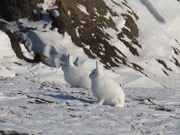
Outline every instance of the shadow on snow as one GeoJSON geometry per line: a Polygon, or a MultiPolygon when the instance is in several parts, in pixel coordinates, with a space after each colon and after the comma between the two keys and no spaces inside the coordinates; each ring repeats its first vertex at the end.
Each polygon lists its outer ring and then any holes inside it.
{"type": "Polygon", "coordinates": [[[89,104],[93,103],[93,101],[81,98],[73,97],[75,96],[65,95],[59,95],[49,94],[45,94],[43,95],[48,96],[54,98],[65,100],[77,100],[84,103],[91,103],[89,104]]]}

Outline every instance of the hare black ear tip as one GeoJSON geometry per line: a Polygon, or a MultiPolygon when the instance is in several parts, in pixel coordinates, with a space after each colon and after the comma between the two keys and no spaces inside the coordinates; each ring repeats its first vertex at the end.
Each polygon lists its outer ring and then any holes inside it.
{"type": "Polygon", "coordinates": [[[97,60],[96,62],[96,68],[100,67],[99,66],[99,64],[97,60]]]}
{"type": "Polygon", "coordinates": [[[99,65],[99,61],[96,61],[96,64],[99,65]]]}

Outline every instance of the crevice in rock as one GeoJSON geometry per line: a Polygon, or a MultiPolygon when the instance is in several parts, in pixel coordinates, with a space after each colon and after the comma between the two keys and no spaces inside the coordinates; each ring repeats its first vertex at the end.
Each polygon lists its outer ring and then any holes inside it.
{"type": "Polygon", "coordinates": [[[164,68],[170,71],[172,71],[172,69],[167,67],[167,66],[164,60],[156,59],[159,63],[163,65],[163,67],[166,67],[164,68]]]}
{"type": "Polygon", "coordinates": [[[173,58],[175,62],[171,61],[172,62],[177,66],[180,67],[180,65],[179,61],[175,58],[173,56],[173,58]]]}

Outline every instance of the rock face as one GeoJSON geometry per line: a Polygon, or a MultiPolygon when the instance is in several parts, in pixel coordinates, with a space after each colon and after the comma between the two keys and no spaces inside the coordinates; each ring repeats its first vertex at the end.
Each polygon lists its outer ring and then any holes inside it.
{"type": "Polygon", "coordinates": [[[84,52],[91,58],[100,57],[103,63],[109,62],[111,66],[116,66],[116,64],[109,60],[113,54],[120,61],[124,61],[125,57],[119,58],[118,57],[115,51],[119,51],[114,47],[110,45],[107,41],[110,37],[108,34],[103,32],[101,28],[106,27],[110,27],[114,29],[117,29],[115,28],[115,24],[110,17],[110,19],[105,18],[104,15],[106,15],[109,11],[112,15],[116,15],[117,14],[110,10],[105,3],[101,0],[94,2],[90,0],[85,1],[81,0],[68,0],[68,2],[64,1],[58,2],[58,10],[60,14],[61,15],[56,18],[51,18],[53,19],[55,24],[58,24],[58,22],[62,22],[58,25],[56,25],[60,31],[60,33],[67,31],[71,36],[73,41],[77,46],[82,47],[84,48],[84,52]],[[80,4],[84,6],[87,10],[87,14],[83,12],[75,5],[80,4]],[[89,49],[85,48],[84,44],[85,45],[89,45],[89,49]],[[96,11],[97,12],[102,15],[101,16],[97,16],[96,11]],[[103,48],[107,48],[104,51],[103,48]],[[102,55],[102,54],[106,54],[107,55],[102,55]],[[69,14],[67,14],[68,12],[69,10],[69,14]],[[101,8],[98,7],[101,6],[101,8]]]}
{"type": "Polygon", "coordinates": [[[8,21],[14,21],[20,18],[30,17],[34,20],[36,20],[40,19],[39,14],[38,16],[40,10],[37,9],[36,4],[40,1],[38,0],[4,0],[0,1],[0,16],[4,19],[8,21]],[[36,13],[33,11],[37,10],[39,11],[36,11],[36,13]]]}
{"type": "MultiPolygon", "coordinates": [[[[104,31],[103,32],[103,28],[111,28],[118,31],[111,17],[105,17],[108,13],[112,16],[118,16],[115,12],[110,9],[103,0],[93,1],[89,0],[83,1],[85,0],[57,0],[56,2],[58,13],[59,11],[59,16],[56,17],[51,14],[52,12],[48,10],[50,18],[53,20],[53,26],[58,28],[59,33],[63,34],[65,31],[72,37],[72,41],[78,46],[83,48],[84,52],[91,58],[99,57],[104,64],[105,64],[108,69],[112,66],[118,66],[118,64],[123,64],[131,66],[134,68],[131,63],[128,62],[126,56],[118,49],[109,43],[108,40],[111,39],[111,35],[110,35],[104,31]],[[86,7],[86,13],[81,10],[77,5],[86,7]],[[112,61],[111,57],[115,59],[115,61],[112,61]],[[118,55],[117,52],[120,54],[122,55],[118,55]]],[[[37,4],[42,1],[36,0],[7,0],[0,2],[0,14],[2,18],[8,21],[14,21],[21,18],[28,17],[33,20],[37,21],[41,19],[41,9],[37,8],[37,4]]],[[[122,29],[121,33],[117,35],[120,40],[129,48],[130,52],[134,55],[139,55],[136,49],[132,47],[132,44],[136,44],[139,47],[141,47],[136,39],[138,36],[138,29],[134,19],[129,15],[133,14],[137,20],[138,16],[133,12],[129,14],[121,14],[126,20],[125,26],[127,27],[122,29]],[[128,42],[123,39],[124,36],[127,36],[133,42],[128,42]],[[127,28],[131,30],[130,32],[127,28]]]]}
{"type": "MultiPolygon", "coordinates": [[[[78,46],[83,48],[85,53],[91,58],[99,57],[101,60],[101,62],[105,64],[108,69],[112,66],[118,66],[119,64],[123,64],[128,65],[134,68],[133,64],[129,63],[126,56],[118,49],[107,41],[113,37],[103,30],[104,29],[110,28],[116,31],[118,31],[114,22],[111,17],[107,18],[106,15],[109,14],[114,17],[119,16],[116,12],[109,8],[103,0],[93,1],[89,0],[83,1],[85,0],[72,0],[60,1],[60,0],[55,3],[58,5],[58,10],[60,15],[57,17],[51,17],[54,22],[54,27],[57,27],[60,33],[68,32],[71,36],[74,43],[78,46]],[[86,12],[82,11],[77,5],[82,6],[86,9],[86,12]],[[113,62],[112,57],[114,60],[113,62]]],[[[136,38],[139,36],[138,28],[135,22],[138,18],[138,17],[133,11],[129,11],[129,14],[122,14],[126,21],[125,26],[122,30],[117,36],[124,44],[124,45],[128,47],[130,51],[133,55],[139,55],[137,49],[131,45],[134,44],[141,48],[136,38]],[[123,39],[126,35],[132,42],[128,42],[123,39]],[[135,21],[131,15],[132,13],[135,19],[135,21]]]]}

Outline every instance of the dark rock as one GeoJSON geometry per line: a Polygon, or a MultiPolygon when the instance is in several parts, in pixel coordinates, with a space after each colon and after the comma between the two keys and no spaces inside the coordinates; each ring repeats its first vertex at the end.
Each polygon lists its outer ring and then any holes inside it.
{"type": "Polygon", "coordinates": [[[58,5],[58,8],[59,16],[57,17],[50,15],[50,17],[53,21],[53,25],[58,28],[59,33],[63,34],[65,31],[72,37],[72,41],[78,46],[83,48],[84,52],[91,58],[99,57],[104,64],[108,67],[114,66],[118,66],[118,64],[127,64],[126,57],[124,54],[115,47],[110,44],[109,44],[108,40],[112,38],[111,36],[103,31],[104,28],[111,28],[115,30],[117,30],[117,29],[114,22],[113,22],[112,18],[106,19],[108,18],[104,17],[108,12],[113,16],[119,16],[109,8],[103,0],[100,0],[92,2],[91,0],[69,0],[65,1],[61,0],[56,1],[56,5],[58,5]],[[88,14],[85,13],[80,10],[77,6],[77,4],[82,4],[86,9],[88,13],[88,14]],[[96,13],[96,12],[101,15],[99,17],[96,13]],[[112,58],[116,60],[114,62],[112,58]],[[96,11],[93,9],[97,9],[96,11]],[[88,48],[86,46],[87,44],[88,48]],[[98,7],[100,6],[101,8],[98,7]]]}
{"type": "Polygon", "coordinates": [[[179,67],[180,67],[180,63],[177,59],[173,57],[174,61],[175,61],[174,64],[179,67]]]}
{"type": "Polygon", "coordinates": [[[18,38],[20,37],[16,34],[18,33],[13,32],[15,33],[8,32],[6,33],[9,37],[11,42],[11,46],[17,57],[17,58],[22,59],[28,62],[32,63],[36,63],[40,62],[40,57],[38,53],[36,53],[34,59],[32,60],[28,58],[27,58],[24,56],[20,46],[19,43],[18,38]]]}
{"type": "Polygon", "coordinates": [[[8,24],[2,21],[0,21],[0,30],[3,30],[6,26],[8,24]]]}
{"type": "Polygon", "coordinates": [[[32,15],[32,20],[39,19],[39,17],[38,17],[40,12],[39,11],[37,7],[38,6],[36,6],[39,1],[40,0],[1,0],[0,3],[0,16],[4,19],[8,21],[14,21],[20,18],[31,17],[32,15]],[[37,12],[35,13],[34,14],[35,10],[37,10],[37,12]],[[36,13],[38,15],[35,15],[36,13]]]}
{"type": "Polygon", "coordinates": [[[21,133],[14,131],[8,131],[0,130],[0,135],[30,135],[27,133],[21,133]]]}
{"type": "Polygon", "coordinates": [[[166,70],[172,71],[172,69],[168,67],[164,60],[156,59],[158,62],[164,66],[166,70]]]}
{"type": "Polygon", "coordinates": [[[136,45],[139,48],[141,48],[141,45],[139,44],[137,39],[136,39],[139,35],[139,31],[134,19],[128,14],[122,14],[122,15],[126,21],[125,24],[125,25],[127,28],[124,27],[120,30],[122,30],[118,35],[119,40],[124,43],[125,46],[129,48],[130,52],[134,55],[139,56],[139,54],[137,48],[132,45],[136,45]],[[130,39],[130,42],[129,42],[124,39],[126,37],[130,39]]]}
{"type": "MultiPolygon", "coordinates": [[[[108,28],[113,29],[116,31],[119,31],[116,26],[111,17],[107,18],[106,15],[111,13],[111,16],[118,16],[116,12],[109,8],[103,0],[94,1],[90,0],[56,0],[57,11],[59,12],[59,16],[54,16],[52,12],[54,10],[48,10],[47,13],[52,21],[52,29],[57,26],[59,34],[63,34],[66,32],[70,35],[73,42],[79,47],[83,48],[85,54],[91,58],[99,57],[101,62],[104,63],[106,68],[110,68],[114,66],[120,66],[121,63],[142,72],[143,69],[139,66],[135,64],[128,61],[126,56],[117,48],[109,43],[109,41],[112,37],[107,33],[103,30],[108,28]],[[83,5],[86,9],[87,13],[85,13],[78,8],[78,4],[83,5]]],[[[2,18],[8,21],[12,21],[16,20],[20,18],[27,17],[32,20],[35,21],[42,19],[43,15],[41,12],[41,9],[37,8],[36,4],[44,1],[39,0],[7,0],[5,1],[0,1],[0,14],[2,18]]],[[[141,47],[137,39],[139,35],[139,31],[135,21],[139,18],[132,9],[128,5],[128,1],[122,2],[128,9],[126,14],[121,13],[125,20],[125,26],[117,36],[122,43],[128,48],[133,55],[140,56],[138,51],[141,47]],[[127,36],[130,40],[127,41],[122,37],[127,36]]],[[[18,58],[23,59],[30,62],[40,62],[46,63],[43,56],[36,52],[34,60],[29,60],[24,56],[18,43],[18,35],[13,33],[8,33],[12,43],[12,47],[16,54],[18,58]]],[[[24,33],[28,32],[30,28],[23,27],[18,29],[24,33]]],[[[121,8],[124,8],[119,4],[117,5],[121,8]]],[[[0,27],[4,27],[3,23],[2,25],[0,27]]],[[[118,4],[113,1],[115,4],[118,4]]]]}

